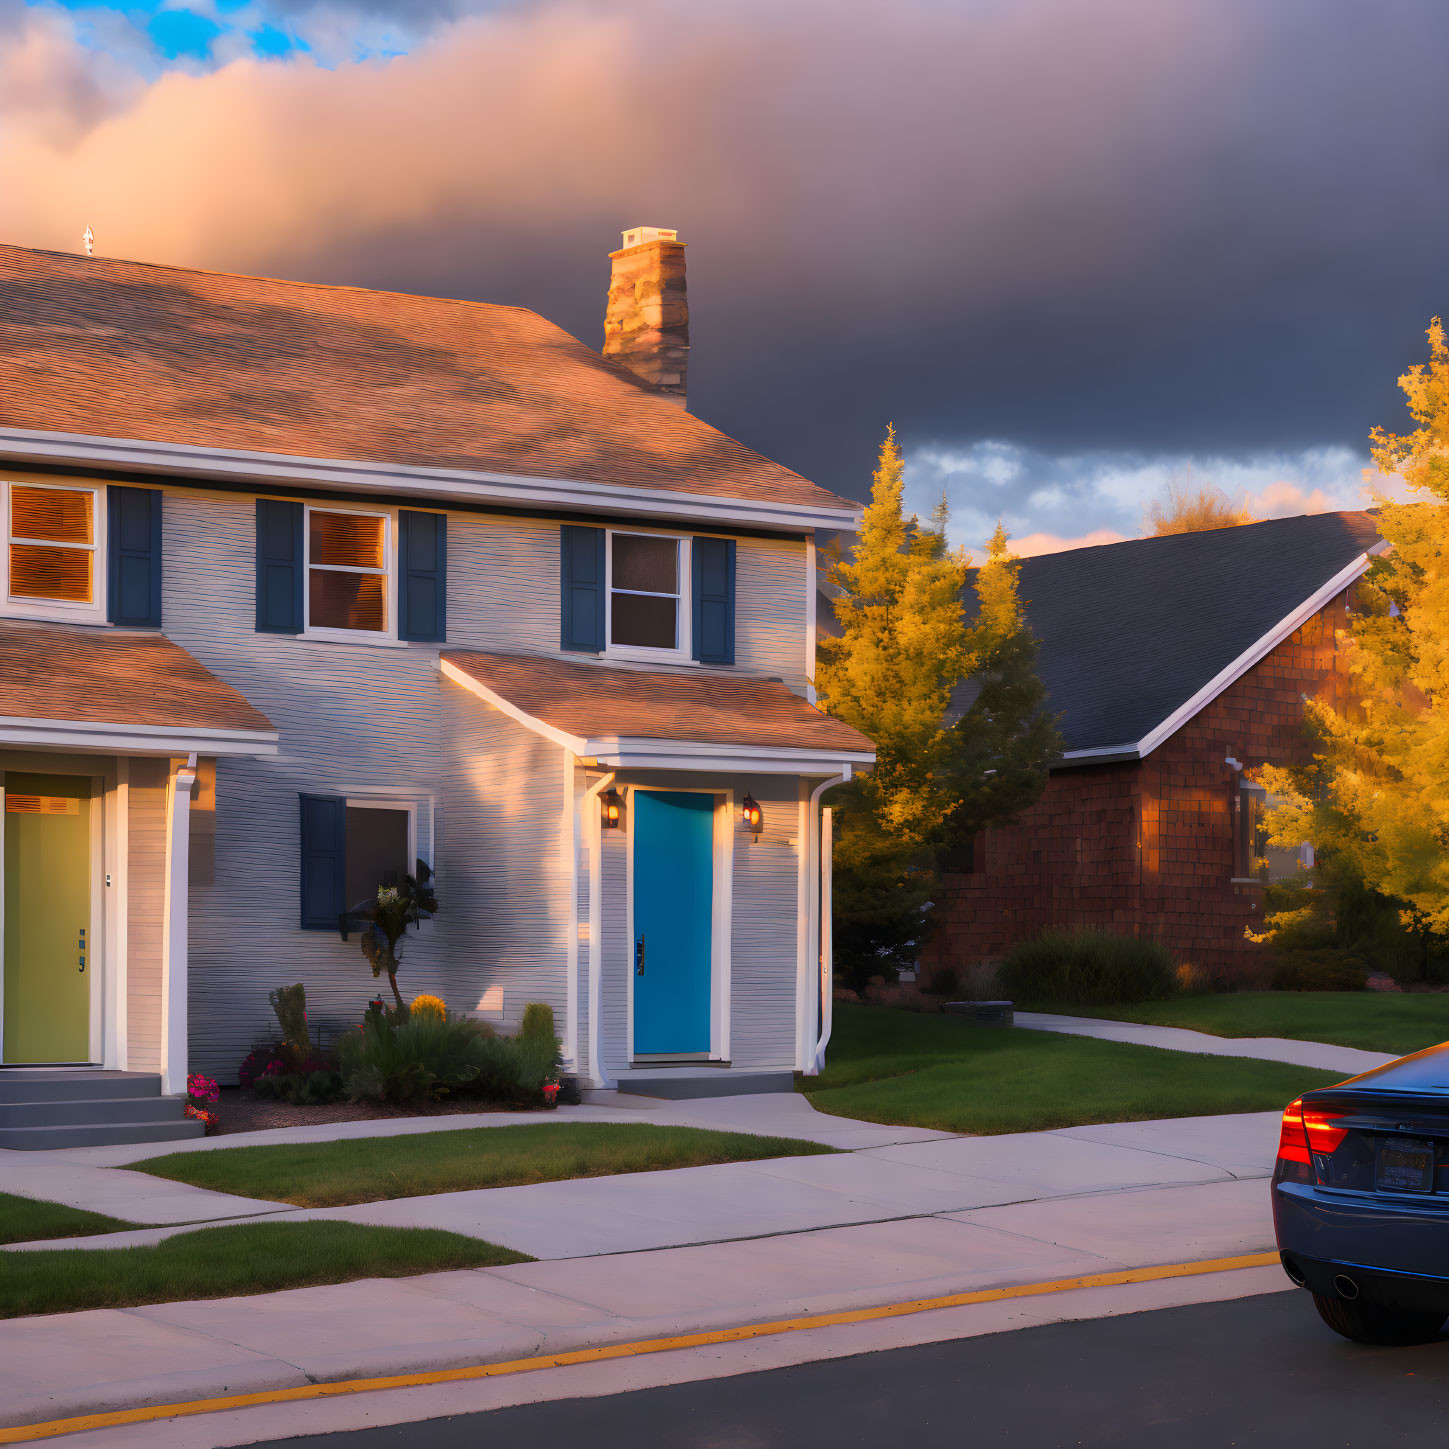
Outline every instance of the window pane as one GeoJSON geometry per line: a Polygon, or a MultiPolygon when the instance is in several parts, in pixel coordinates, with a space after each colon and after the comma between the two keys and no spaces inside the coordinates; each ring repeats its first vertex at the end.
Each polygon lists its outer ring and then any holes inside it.
{"type": "Polygon", "coordinates": [[[384,520],[380,518],[338,513],[311,511],[310,516],[310,563],[367,568],[384,568],[383,545],[384,520]]]}
{"type": "Polygon", "coordinates": [[[348,806],[345,818],[346,848],[346,906],[350,908],[375,898],[379,886],[400,884],[404,874],[411,873],[412,865],[408,858],[408,815],[406,811],[386,808],[357,808],[348,806]]]}
{"type": "Polygon", "coordinates": [[[383,632],[386,628],[385,578],[381,575],[323,571],[309,570],[310,626],[314,628],[350,629],[383,632]]]}
{"type": "Polygon", "coordinates": [[[668,648],[676,648],[676,617],[677,601],[671,598],[613,593],[612,598],[612,642],[617,645],[668,648]]]}
{"type": "Polygon", "coordinates": [[[677,593],[678,543],[673,539],[634,535],[614,535],[613,540],[613,571],[612,584],[613,588],[672,594],[677,593]]]}
{"type": "Polygon", "coordinates": [[[28,487],[16,484],[11,487],[11,537],[88,544],[92,542],[92,508],[94,495],[88,491],[28,487]]]}
{"type": "Polygon", "coordinates": [[[92,601],[91,573],[93,556],[92,551],[28,545],[10,545],[10,594],[15,597],[33,598],[85,604],[92,601]]]}

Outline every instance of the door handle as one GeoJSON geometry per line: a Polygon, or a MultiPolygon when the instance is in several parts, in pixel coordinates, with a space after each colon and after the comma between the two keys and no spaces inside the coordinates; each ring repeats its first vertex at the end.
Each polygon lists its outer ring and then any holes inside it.
{"type": "Polygon", "coordinates": [[[644,975],[645,957],[645,937],[642,933],[636,942],[635,955],[635,964],[636,976],[644,975]]]}

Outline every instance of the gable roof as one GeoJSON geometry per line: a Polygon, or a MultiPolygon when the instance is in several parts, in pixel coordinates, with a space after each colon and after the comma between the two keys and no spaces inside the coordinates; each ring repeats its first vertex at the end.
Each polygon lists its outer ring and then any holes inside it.
{"type": "Polygon", "coordinates": [[[720,675],[696,670],[669,671],[611,666],[539,656],[448,649],[441,654],[441,672],[514,719],[577,754],[618,768],[635,767],[712,769],[727,761],[730,767],[770,773],[831,773],[874,760],[874,745],[855,729],[819,710],[778,680],[720,675]]]}
{"type": "MultiPolygon", "coordinates": [[[[1028,622],[1041,643],[1037,668],[1065,737],[1066,763],[1145,755],[1358,576],[1367,565],[1367,552],[1381,544],[1371,513],[1338,512],[1070,550],[1022,560],[1019,587],[1028,622]]],[[[955,711],[967,708],[975,691],[964,685],[953,702],[955,711]]],[[[967,587],[967,610],[974,613],[975,591],[967,587]]]]}
{"type": "Polygon", "coordinates": [[[109,751],[265,755],[277,753],[277,733],[271,721],[186,651],[162,634],[6,619],[0,622],[0,740],[7,744],[109,751]]]}
{"type": "Polygon", "coordinates": [[[706,424],[534,312],[522,308],[260,278],[0,246],[0,445],[7,430],[150,442],[166,448],[197,449],[580,483],[706,498],[728,498],[854,516],[860,509],[706,424]]]}

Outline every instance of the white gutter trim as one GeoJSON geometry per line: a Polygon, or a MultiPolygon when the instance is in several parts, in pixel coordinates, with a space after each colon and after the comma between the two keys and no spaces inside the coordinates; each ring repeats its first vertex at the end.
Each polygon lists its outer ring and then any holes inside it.
{"type": "MultiPolygon", "coordinates": [[[[600,1004],[602,984],[601,820],[597,813],[593,813],[584,826],[588,833],[590,855],[589,874],[589,1021],[588,1025],[590,1082],[596,1087],[605,1088],[613,1086],[604,1067],[602,1048],[602,1010],[600,1004]]],[[[580,804],[581,814],[615,780],[614,772],[609,772],[585,791],[580,804]]],[[[575,938],[577,934],[577,899],[575,893],[573,910],[575,938]]]]}
{"type": "Polygon", "coordinates": [[[797,747],[754,746],[620,736],[581,737],[568,733],[533,716],[447,659],[440,659],[442,674],[518,723],[580,757],[613,769],[731,770],[775,774],[816,774],[874,761],[874,751],[831,751],[797,747]]]}
{"type": "Polygon", "coordinates": [[[1063,752],[1061,760],[1086,761],[1107,757],[1121,759],[1144,758],[1172,735],[1283,642],[1333,598],[1366,572],[1373,557],[1385,551],[1388,543],[1380,542],[1348,564],[1241,654],[1140,740],[1133,743],[1063,752]]]}
{"type": "Polygon", "coordinates": [[[262,757],[278,755],[278,735],[276,731],[241,731],[183,728],[155,728],[117,723],[0,717],[0,744],[25,747],[175,756],[195,754],[262,757]]]}
{"type": "Polygon", "coordinates": [[[819,981],[818,971],[820,900],[820,842],[818,801],[825,790],[850,779],[851,771],[847,764],[842,772],[818,781],[807,801],[802,800],[798,882],[797,983],[797,1036],[796,1069],[807,1075],[816,1075],[819,1069],[816,1058],[818,1039],[817,1016],[819,981]]]}
{"type": "Polygon", "coordinates": [[[287,484],[350,492],[411,493],[466,502],[491,502],[515,507],[657,516],[804,532],[819,528],[852,530],[858,527],[863,507],[842,500],[840,506],[788,503],[547,477],[541,478],[489,471],[413,466],[308,457],[248,450],[214,448],[9,427],[0,429],[0,458],[18,462],[58,463],[261,485],[287,484]]]}
{"type": "Polygon", "coordinates": [[[813,1075],[819,1075],[824,1069],[825,1053],[833,1032],[833,808],[824,806],[821,811],[820,882],[820,923],[821,1007],[823,1015],[819,1039],[815,1050],[813,1075]]]}

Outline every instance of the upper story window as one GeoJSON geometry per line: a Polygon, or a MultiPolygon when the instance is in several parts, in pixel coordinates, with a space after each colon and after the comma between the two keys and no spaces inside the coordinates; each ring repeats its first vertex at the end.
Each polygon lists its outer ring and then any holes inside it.
{"type": "Polygon", "coordinates": [[[5,532],[5,601],[7,613],[56,618],[100,619],[104,617],[104,590],[101,583],[102,515],[98,488],[12,482],[0,485],[0,504],[3,508],[5,532]]]}
{"type": "Polygon", "coordinates": [[[607,556],[608,650],[612,653],[640,653],[643,657],[690,656],[690,614],[687,582],[690,576],[690,539],[675,536],[610,531],[607,556]]]}
{"type": "Polygon", "coordinates": [[[306,513],[306,632],[322,634],[367,634],[389,638],[396,634],[390,514],[307,507],[306,513]]]}

